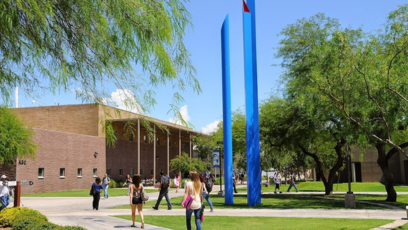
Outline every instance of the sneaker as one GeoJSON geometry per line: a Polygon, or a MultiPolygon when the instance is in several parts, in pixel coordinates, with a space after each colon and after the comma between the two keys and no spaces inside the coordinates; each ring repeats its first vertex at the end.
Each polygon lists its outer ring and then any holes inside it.
{"type": "Polygon", "coordinates": [[[152,209],[157,210],[159,209],[155,207],[151,207],[153,208],[152,209]]]}
{"type": "Polygon", "coordinates": [[[274,191],[274,194],[276,194],[276,191],[274,191]]]}
{"type": "Polygon", "coordinates": [[[282,191],[278,192],[281,194],[282,194],[282,191]]]}
{"type": "Polygon", "coordinates": [[[172,208],[168,208],[167,210],[172,210],[172,208]]]}
{"type": "Polygon", "coordinates": [[[298,192],[300,191],[295,191],[298,192]]]}

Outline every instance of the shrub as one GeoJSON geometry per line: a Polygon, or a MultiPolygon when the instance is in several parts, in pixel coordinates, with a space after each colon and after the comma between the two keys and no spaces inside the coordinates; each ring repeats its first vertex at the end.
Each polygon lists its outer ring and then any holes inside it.
{"type": "Polygon", "coordinates": [[[18,217],[23,216],[36,217],[45,221],[48,221],[47,217],[43,215],[37,211],[32,209],[19,207],[14,207],[10,208],[7,208],[1,211],[0,214],[0,224],[6,226],[13,226],[15,221],[18,217]]]}
{"type": "Polygon", "coordinates": [[[33,216],[24,216],[20,215],[20,216],[16,218],[13,224],[13,230],[23,230],[28,229],[28,226],[35,226],[41,223],[47,222],[46,220],[33,216]]]}
{"type": "Polygon", "coordinates": [[[43,221],[38,221],[40,222],[36,222],[30,223],[31,224],[25,226],[25,229],[28,230],[54,230],[60,228],[62,228],[61,227],[55,224],[49,222],[43,221]]]}
{"type": "Polygon", "coordinates": [[[116,180],[111,179],[110,182],[109,187],[112,188],[118,188],[118,182],[114,181],[116,180]]]}

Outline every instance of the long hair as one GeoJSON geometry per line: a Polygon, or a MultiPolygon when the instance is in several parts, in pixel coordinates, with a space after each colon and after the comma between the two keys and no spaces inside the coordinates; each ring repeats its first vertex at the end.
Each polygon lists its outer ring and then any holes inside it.
{"type": "Polygon", "coordinates": [[[179,173],[176,173],[176,178],[180,177],[179,176],[179,173]]]}
{"type": "Polygon", "coordinates": [[[201,186],[201,184],[198,173],[194,171],[191,171],[190,174],[190,178],[193,183],[194,187],[196,192],[200,190],[201,186]]]}
{"type": "Polygon", "coordinates": [[[138,175],[134,175],[132,181],[132,183],[136,186],[134,187],[139,188],[140,184],[140,176],[138,175]]]}
{"type": "Polygon", "coordinates": [[[206,180],[205,176],[203,175],[205,174],[200,174],[200,178],[201,182],[205,182],[206,180]]]}
{"type": "Polygon", "coordinates": [[[95,183],[98,184],[102,183],[101,182],[101,179],[98,177],[95,178],[95,183]]]}

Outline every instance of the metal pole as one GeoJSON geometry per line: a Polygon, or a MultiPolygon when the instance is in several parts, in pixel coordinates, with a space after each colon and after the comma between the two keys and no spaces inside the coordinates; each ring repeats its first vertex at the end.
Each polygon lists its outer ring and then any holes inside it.
{"type": "Polygon", "coordinates": [[[350,174],[351,167],[351,163],[350,165],[351,159],[349,149],[348,142],[346,143],[347,155],[347,166],[348,182],[348,189],[349,189],[348,193],[351,194],[352,194],[351,187],[351,183],[350,179],[351,173],[350,174]]]}

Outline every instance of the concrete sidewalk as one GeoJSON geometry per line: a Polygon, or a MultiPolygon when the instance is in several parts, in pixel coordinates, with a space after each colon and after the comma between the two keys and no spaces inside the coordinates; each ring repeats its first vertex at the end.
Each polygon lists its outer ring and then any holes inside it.
{"type": "MultiPolygon", "coordinates": [[[[101,199],[98,212],[92,209],[92,197],[59,198],[45,198],[21,197],[24,206],[35,209],[47,216],[51,222],[62,225],[78,225],[86,228],[90,230],[95,229],[111,229],[116,228],[133,229],[130,221],[112,217],[114,215],[131,215],[130,205],[128,209],[108,209],[111,207],[129,204],[129,196],[122,196],[118,197],[111,197],[108,199],[101,199]]],[[[407,217],[406,210],[365,210],[343,209],[215,209],[214,212],[206,212],[206,216],[250,216],[273,217],[294,217],[303,218],[307,217],[324,218],[373,219],[386,219],[399,221],[395,227],[407,222],[401,220],[407,217]]],[[[159,192],[154,193],[149,193],[150,199],[144,206],[143,212],[145,216],[152,215],[164,215],[185,216],[185,209],[161,210],[156,211],[152,209],[157,199],[159,192]]],[[[169,192],[170,198],[184,196],[184,192],[175,193],[175,189],[169,192]]],[[[145,229],[165,229],[163,228],[149,225],[145,225],[145,229]]],[[[300,193],[290,193],[276,194],[276,196],[291,194],[297,194],[302,195],[315,193],[300,193]]],[[[135,222],[140,221],[138,214],[135,222]]],[[[140,229],[140,223],[135,225],[140,229]]],[[[161,204],[166,203],[164,198],[161,204]]],[[[388,229],[386,228],[377,228],[380,229],[388,229]]]]}

